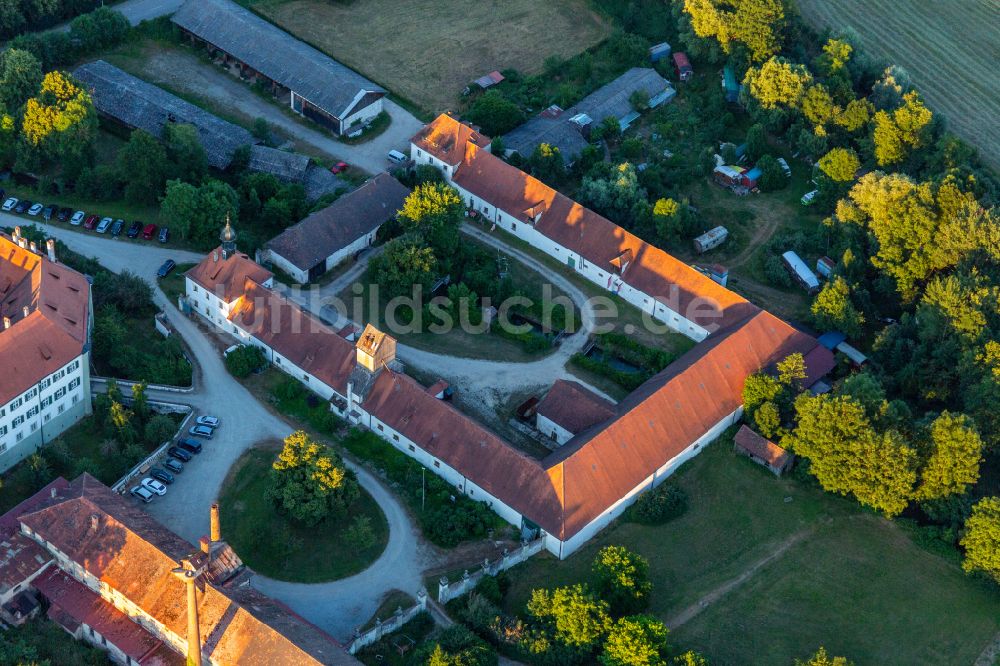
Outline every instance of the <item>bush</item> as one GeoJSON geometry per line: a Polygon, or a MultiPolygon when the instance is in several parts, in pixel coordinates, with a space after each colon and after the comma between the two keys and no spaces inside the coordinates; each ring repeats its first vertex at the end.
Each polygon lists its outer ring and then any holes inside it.
{"type": "Polygon", "coordinates": [[[472,105],[468,114],[470,120],[481,127],[483,132],[490,136],[495,136],[505,134],[523,122],[524,117],[519,107],[496,90],[491,90],[480,96],[472,105]]]}
{"type": "Polygon", "coordinates": [[[642,494],[628,512],[629,519],[640,524],[655,525],[662,524],[679,517],[685,513],[688,505],[687,493],[672,481],[668,480],[653,490],[642,494]]]}
{"type": "Polygon", "coordinates": [[[250,375],[254,371],[264,366],[266,360],[263,352],[260,348],[253,345],[242,345],[225,356],[225,364],[228,371],[234,376],[238,378],[244,378],[250,375]]]}

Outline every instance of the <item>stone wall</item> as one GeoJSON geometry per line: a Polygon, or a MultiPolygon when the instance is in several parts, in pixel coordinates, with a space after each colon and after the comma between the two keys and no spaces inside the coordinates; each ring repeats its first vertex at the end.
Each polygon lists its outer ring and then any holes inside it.
{"type": "Polygon", "coordinates": [[[513,552],[505,550],[502,557],[492,562],[486,558],[478,571],[470,574],[468,570],[463,573],[461,579],[453,583],[449,581],[447,577],[442,577],[439,582],[438,602],[443,604],[472,590],[485,575],[494,576],[526,560],[543,549],[544,539],[540,538],[524,544],[513,552]]]}
{"type": "Polygon", "coordinates": [[[427,592],[421,589],[417,596],[417,604],[405,610],[400,607],[387,619],[376,618],[374,626],[364,632],[357,630],[352,641],[347,647],[350,654],[355,654],[359,650],[378,641],[383,637],[399,629],[419,613],[426,610],[427,604],[427,592]]]}

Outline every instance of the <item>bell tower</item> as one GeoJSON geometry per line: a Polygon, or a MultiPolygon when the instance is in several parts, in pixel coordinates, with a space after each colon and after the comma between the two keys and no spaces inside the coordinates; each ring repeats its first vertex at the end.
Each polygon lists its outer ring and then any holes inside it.
{"type": "Polygon", "coordinates": [[[222,257],[224,261],[236,253],[236,233],[232,227],[230,221],[230,217],[227,212],[226,220],[226,224],[220,235],[220,239],[222,250],[222,257]]]}

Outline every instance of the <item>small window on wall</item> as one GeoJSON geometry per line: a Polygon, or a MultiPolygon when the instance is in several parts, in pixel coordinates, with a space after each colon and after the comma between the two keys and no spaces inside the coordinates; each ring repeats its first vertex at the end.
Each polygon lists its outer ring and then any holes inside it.
{"type": "Polygon", "coordinates": [[[413,445],[409,445],[408,447],[409,451],[414,452],[415,452],[415,446],[413,445]]]}
{"type": "Polygon", "coordinates": [[[436,460],[433,462],[435,468],[440,468],[440,462],[436,460]]]}
{"type": "Polygon", "coordinates": [[[399,441],[399,437],[397,434],[393,434],[392,437],[394,441],[399,441]]]}
{"type": "Polygon", "coordinates": [[[379,431],[384,431],[384,428],[382,424],[377,424],[377,426],[376,426],[379,431]]]}

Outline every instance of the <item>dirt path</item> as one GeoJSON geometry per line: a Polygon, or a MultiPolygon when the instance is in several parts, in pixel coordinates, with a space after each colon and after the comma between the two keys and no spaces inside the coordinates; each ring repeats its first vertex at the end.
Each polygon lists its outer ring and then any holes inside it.
{"type": "Polygon", "coordinates": [[[757,248],[769,240],[777,230],[780,224],[780,220],[774,215],[758,216],[757,219],[764,218],[764,223],[757,228],[742,252],[727,263],[730,269],[741,267],[750,259],[757,248]]]}
{"type": "Polygon", "coordinates": [[[689,621],[704,610],[755,575],[759,570],[785,553],[791,547],[812,533],[813,529],[804,529],[792,535],[780,543],[771,553],[756,561],[736,577],[724,583],[703,596],[696,602],[666,621],[667,627],[671,630],[675,630],[689,621]]]}

